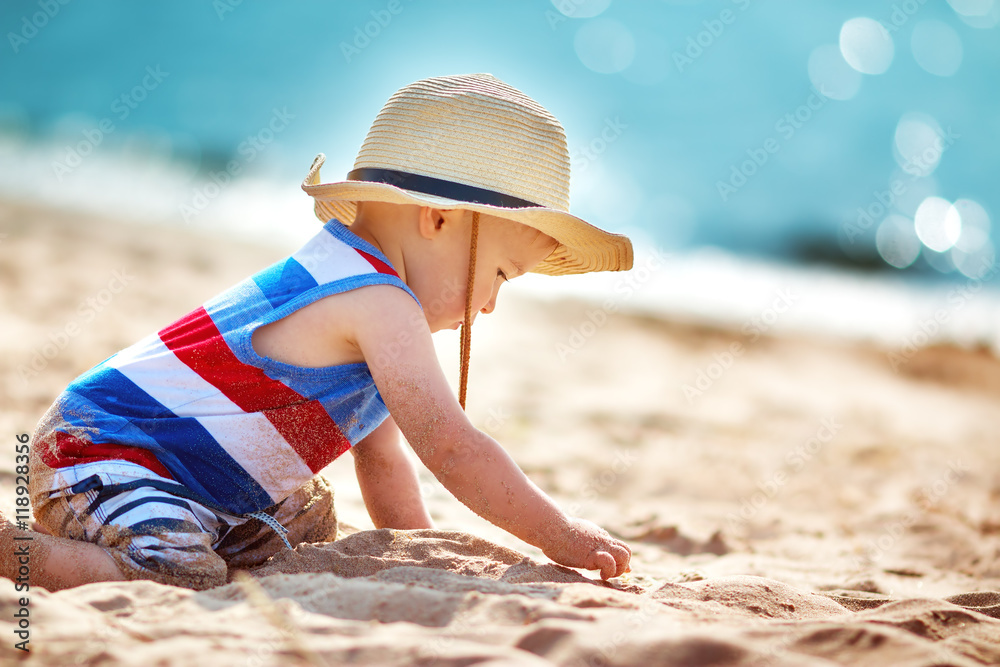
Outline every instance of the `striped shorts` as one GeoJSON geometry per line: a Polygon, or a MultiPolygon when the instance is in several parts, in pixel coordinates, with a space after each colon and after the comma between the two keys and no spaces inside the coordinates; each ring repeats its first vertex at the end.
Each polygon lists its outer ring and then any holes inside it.
{"type": "Polygon", "coordinates": [[[97,544],[109,552],[126,579],[142,579],[199,590],[225,584],[237,570],[254,568],[285,547],[285,543],[320,542],[336,540],[337,525],[332,490],[324,478],[316,476],[287,498],[263,511],[288,531],[284,536],[274,531],[274,521],[228,514],[200,505],[187,488],[138,464],[116,460],[97,461],[51,469],[35,454],[31,458],[32,504],[36,521],[47,533],[97,544]]]}

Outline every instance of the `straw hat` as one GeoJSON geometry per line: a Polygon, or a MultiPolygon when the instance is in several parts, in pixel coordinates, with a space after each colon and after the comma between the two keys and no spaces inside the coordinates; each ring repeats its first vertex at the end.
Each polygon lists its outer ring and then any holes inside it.
{"type": "Polygon", "coordinates": [[[632,245],[627,236],[606,232],[569,213],[570,161],[564,129],[556,118],[534,100],[488,73],[425,78],[396,91],[376,116],[347,180],[321,184],[320,169],[326,157],[318,154],[301,188],[315,199],[315,214],[324,222],[334,217],[348,226],[354,222],[357,200],[465,209],[508,219],[537,229],[560,242],[551,255],[534,268],[534,272],[555,275],[631,269],[633,261],[632,245]]]}

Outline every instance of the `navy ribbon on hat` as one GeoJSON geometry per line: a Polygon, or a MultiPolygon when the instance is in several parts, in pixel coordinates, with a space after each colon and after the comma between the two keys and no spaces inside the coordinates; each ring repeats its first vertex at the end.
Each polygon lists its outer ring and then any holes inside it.
{"type": "Polygon", "coordinates": [[[523,199],[495,191],[428,176],[395,170],[378,168],[361,168],[350,171],[347,176],[347,180],[384,183],[408,190],[465,202],[508,208],[524,208],[541,207],[540,205],[523,199]]]}

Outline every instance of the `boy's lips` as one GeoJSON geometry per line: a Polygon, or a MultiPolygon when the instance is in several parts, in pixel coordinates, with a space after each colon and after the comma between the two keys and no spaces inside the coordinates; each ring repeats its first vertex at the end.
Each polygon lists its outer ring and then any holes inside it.
{"type": "Polygon", "coordinates": [[[462,321],[458,321],[448,328],[452,329],[456,329],[460,328],[463,322],[462,321]]]}

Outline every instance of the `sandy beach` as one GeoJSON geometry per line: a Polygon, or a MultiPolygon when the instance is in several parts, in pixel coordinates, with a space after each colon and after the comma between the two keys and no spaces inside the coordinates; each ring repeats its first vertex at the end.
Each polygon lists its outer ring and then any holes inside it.
{"type": "MultiPolygon", "coordinates": [[[[342,538],[280,554],[245,579],[201,593],[147,582],[95,584],[56,593],[33,587],[30,592],[30,656],[14,648],[19,594],[11,581],[0,581],[0,661],[53,665],[685,665],[1000,665],[1000,362],[986,351],[941,347],[920,349],[892,368],[889,350],[855,342],[791,336],[750,338],[734,331],[612,312],[580,345],[565,346],[594,304],[534,300],[502,294],[496,312],[477,321],[473,337],[468,409],[472,422],[498,439],[532,479],[571,513],[595,521],[633,546],[632,573],[609,582],[550,563],[539,551],[475,516],[422,469],[423,490],[437,529],[417,531],[372,530],[347,455],[323,471],[335,488],[342,538]]],[[[0,509],[12,515],[15,507],[14,437],[31,431],[54,397],[78,374],[294,249],[241,243],[188,230],[126,223],[0,202],[0,299],[3,303],[0,509]]],[[[436,335],[445,368],[457,385],[457,334],[436,335]]]]}

